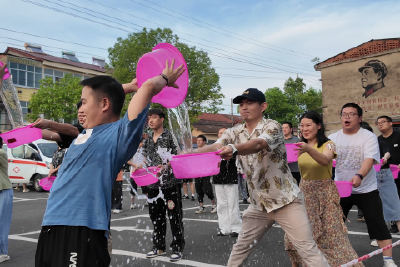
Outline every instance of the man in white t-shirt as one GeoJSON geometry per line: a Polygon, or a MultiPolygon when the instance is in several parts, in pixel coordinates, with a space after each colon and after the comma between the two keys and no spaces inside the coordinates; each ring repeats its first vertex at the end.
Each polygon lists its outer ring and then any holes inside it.
{"type": "MultiPolygon", "coordinates": [[[[353,183],[353,187],[351,196],[345,198],[341,198],[340,204],[346,217],[354,204],[362,211],[367,225],[369,236],[372,239],[376,239],[380,249],[392,243],[391,236],[384,220],[382,203],[377,189],[376,174],[373,164],[377,164],[380,159],[378,140],[376,136],[366,129],[360,128],[360,124],[362,120],[362,110],[357,104],[351,103],[347,103],[342,107],[341,116],[342,130],[330,135],[328,138],[336,144],[337,150],[337,160],[335,172],[335,181],[349,181],[353,183]]],[[[392,248],[383,251],[384,267],[397,267],[392,258],[392,248]]]]}

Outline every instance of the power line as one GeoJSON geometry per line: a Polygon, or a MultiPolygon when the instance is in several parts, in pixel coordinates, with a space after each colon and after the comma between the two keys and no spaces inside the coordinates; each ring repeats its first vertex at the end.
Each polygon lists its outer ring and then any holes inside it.
{"type": "MultiPolygon", "coordinates": [[[[59,0],[61,2],[83,9],[87,10],[91,12],[99,14],[103,16],[102,19],[126,27],[130,27],[119,23],[104,19],[104,16],[111,18],[130,24],[144,28],[146,27],[140,25],[123,20],[106,14],[99,12],[65,1],[59,0]]],[[[179,31],[173,30],[175,31],[196,38],[204,40],[208,42],[214,43],[224,47],[230,48],[243,53],[253,54],[259,57],[256,58],[254,57],[249,57],[256,60],[263,61],[259,55],[252,53],[248,53],[248,52],[231,47],[227,46],[201,38],[179,31]]],[[[236,54],[237,55],[242,56],[244,55],[233,52],[229,52],[225,50],[197,42],[180,37],[180,39],[188,42],[215,49],[230,53],[236,54]]],[[[98,17],[88,13],[75,9],[76,8],[67,7],[58,3],[48,0],[43,0],[48,2],[79,12],[93,17],[98,18],[98,17]]],[[[274,62],[270,62],[270,63],[283,66],[285,67],[301,69],[307,71],[309,71],[305,69],[301,68],[292,66],[288,66],[283,64],[274,62]]],[[[154,24],[164,27],[164,25],[159,24],[154,22],[154,24]]],[[[138,31],[141,31],[136,28],[131,28],[138,31]]],[[[298,64],[294,65],[304,66],[305,65],[298,64]]],[[[111,9],[122,12],[114,8],[111,9]]],[[[109,7],[102,4],[102,6],[109,7]]],[[[129,14],[130,13],[124,12],[123,13],[129,14]]],[[[310,66],[305,66],[307,68],[310,66]]],[[[92,1],[96,3],[98,2],[92,1]]],[[[267,58],[269,57],[264,57],[267,58]]],[[[277,59],[272,59],[275,60],[277,59]]],[[[283,62],[285,61],[280,61],[283,62]]]]}
{"type": "Polygon", "coordinates": [[[65,43],[69,43],[72,44],[89,48],[99,49],[102,50],[106,50],[107,52],[107,49],[96,47],[85,45],[77,43],[72,42],[64,41],[57,39],[49,37],[44,37],[33,34],[23,32],[12,30],[7,29],[0,27],[0,29],[6,31],[10,32],[23,34],[33,36],[39,38],[47,39],[56,41],[65,43]]]}
{"type": "MultiPolygon", "coordinates": [[[[71,51],[70,49],[63,48],[51,46],[45,45],[38,43],[34,42],[36,43],[32,43],[43,47],[55,48],[56,49],[60,49],[66,51],[71,51]]],[[[73,50],[75,51],[72,51],[78,53],[83,54],[85,54],[93,56],[101,57],[105,57],[104,56],[96,55],[89,53],[81,52],[73,50]]],[[[26,41],[21,40],[13,38],[5,37],[0,37],[0,38],[12,40],[16,41],[23,42],[25,43],[26,41]]]]}
{"type": "MultiPolygon", "coordinates": [[[[252,42],[236,37],[226,34],[222,32],[216,31],[208,27],[203,26],[193,22],[183,19],[160,10],[148,6],[142,3],[138,2],[134,0],[129,0],[132,2],[139,4],[148,8],[151,9],[155,10],[161,13],[184,21],[209,30],[219,34],[225,35],[225,36],[236,39],[262,47],[276,51],[276,52],[290,54],[287,52],[279,51],[279,50],[269,47],[268,47],[252,42]]],[[[289,53],[292,55],[298,57],[310,59],[310,57],[309,56],[305,57],[289,53]]]]}
{"type": "Polygon", "coordinates": [[[252,40],[258,42],[266,44],[273,47],[278,48],[295,53],[297,53],[302,54],[306,56],[313,57],[313,56],[299,52],[294,51],[290,49],[288,49],[270,44],[268,43],[259,41],[247,36],[240,35],[240,34],[229,31],[220,27],[215,26],[211,24],[197,19],[193,17],[188,16],[179,12],[175,10],[169,9],[168,7],[162,6],[151,1],[147,0],[145,0],[145,1],[162,8],[166,9],[175,13],[194,20],[205,24],[210,26],[224,31],[229,33],[238,35],[238,36],[252,40]]]}
{"type": "MultiPolygon", "coordinates": [[[[81,19],[87,20],[91,22],[97,23],[108,27],[114,28],[127,32],[129,31],[127,31],[118,27],[115,27],[111,25],[104,23],[99,22],[94,20],[88,19],[74,14],[50,7],[40,4],[36,4],[35,2],[27,0],[20,0],[22,1],[31,3],[41,7],[47,8],[51,10],[73,16],[74,17],[83,18],[81,19]]],[[[114,22],[113,23],[121,25],[125,27],[129,27],[124,25],[114,22]]],[[[78,11],[92,16],[94,15],[88,14],[89,13],[78,11]]],[[[214,52],[204,49],[203,50],[211,52],[214,52]]],[[[220,49],[216,48],[219,50],[221,50],[227,52],[227,51],[220,49]]],[[[270,68],[274,68],[278,69],[279,68],[273,67],[270,68]]],[[[229,60],[229,56],[224,58],[228,58],[229,60]]],[[[243,55],[237,54],[241,56],[243,55]]],[[[273,63],[276,64],[278,63],[273,63]]],[[[282,64],[277,64],[280,65],[282,64]]],[[[311,76],[313,75],[308,75],[311,76]]],[[[137,30],[136,28],[135,30],[137,30]]]]}

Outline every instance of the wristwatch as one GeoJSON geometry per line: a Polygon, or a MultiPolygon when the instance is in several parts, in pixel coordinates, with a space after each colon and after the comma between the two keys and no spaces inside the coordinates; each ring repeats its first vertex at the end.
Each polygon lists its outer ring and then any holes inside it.
{"type": "Polygon", "coordinates": [[[359,174],[355,174],[355,175],[360,177],[360,178],[362,181],[364,177],[362,176],[364,175],[359,174]]]}
{"type": "Polygon", "coordinates": [[[232,149],[233,150],[232,157],[235,157],[237,155],[237,151],[236,147],[232,144],[228,144],[228,147],[229,145],[232,149]]]}
{"type": "Polygon", "coordinates": [[[162,77],[163,78],[166,80],[166,85],[164,86],[168,86],[169,81],[167,76],[166,75],[162,73],[163,74],[160,74],[162,77]]]}

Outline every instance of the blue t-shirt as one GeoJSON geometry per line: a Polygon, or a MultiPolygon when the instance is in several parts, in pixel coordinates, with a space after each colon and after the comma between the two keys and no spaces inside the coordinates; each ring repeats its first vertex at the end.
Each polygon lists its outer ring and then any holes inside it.
{"type": "Polygon", "coordinates": [[[84,226],[96,230],[108,230],[111,212],[111,194],[113,184],[124,163],[131,159],[139,146],[149,106],[147,106],[138,116],[135,120],[129,121],[127,114],[121,119],[115,122],[94,127],[91,136],[84,142],[79,142],[80,136],[72,143],[66,154],[63,162],[58,173],[58,177],[53,183],[47,203],[47,206],[43,221],[42,226],[60,225],[73,226],[84,226]]]}

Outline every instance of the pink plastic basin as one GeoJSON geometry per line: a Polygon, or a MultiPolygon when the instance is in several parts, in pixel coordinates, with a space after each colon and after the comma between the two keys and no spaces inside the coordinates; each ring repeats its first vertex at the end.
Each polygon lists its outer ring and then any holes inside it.
{"type": "Polygon", "coordinates": [[[35,141],[42,138],[42,130],[37,128],[31,127],[31,125],[27,126],[15,129],[0,135],[9,148],[12,148],[35,141]]]}
{"type": "Polygon", "coordinates": [[[333,160],[332,163],[332,167],[335,168],[336,166],[336,160],[333,160]]]}
{"type": "Polygon", "coordinates": [[[392,173],[394,179],[397,179],[398,177],[399,172],[398,165],[390,164],[389,167],[392,173]]]}
{"type": "Polygon", "coordinates": [[[51,177],[47,177],[43,178],[39,181],[39,185],[44,189],[42,190],[49,191],[50,191],[51,188],[53,183],[56,178],[57,177],[52,176],[51,177]]]}
{"type": "Polygon", "coordinates": [[[148,167],[148,171],[144,168],[145,169],[140,169],[132,173],[131,173],[130,177],[135,181],[138,186],[146,186],[152,184],[153,184],[159,181],[159,179],[153,176],[157,176],[157,172],[160,170],[156,167],[148,167]],[[149,171],[150,173],[147,172],[149,171]]]}
{"type": "Polygon", "coordinates": [[[297,148],[296,144],[285,144],[287,152],[287,159],[288,163],[298,162],[298,156],[295,154],[298,152],[293,149],[297,148]]]}
{"type": "Polygon", "coordinates": [[[383,161],[383,159],[381,159],[380,162],[380,164],[374,165],[374,167],[377,173],[378,172],[379,172],[381,168],[383,161]]]}
{"type": "MultiPolygon", "coordinates": [[[[9,78],[10,76],[10,74],[8,68],[5,68],[5,75],[3,76],[3,80],[5,80],[9,78]]],[[[4,66],[3,65],[2,61],[1,63],[0,61],[0,67],[4,66]]]]}
{"type": "Polygon", "coordinates": [[[179,50],[169,43],[161,43],[153,48],[152,52],[147,53],[140,58],[137,65],[136,75],[139,88],[149,79],[161,74],[166,65],[166,59],[170,65],[173,59],[175,59],[174,69],[183,64],[185,69],[185,71],[176,82],[179,87],[179,89],[171,87],[166,87],[158,94],[152,98],[152,103],[158,103],[167,108],[174,108],[180,105],[184,100],[187,94],[189,82],[188,69],[185,60],[179,50]]]}
{"type": "Polygon", "coordinates": [[[336,185],[341,198],[348,197],[351,195],[352,191],[352,187],[353,187],[351,182],[347,181],[335,181],[335,183],[336,185]]]}
{"type": "Polygon", "coordinates": [[[221,156],[215,155],[221,151],[216,152],[202,153],[194,154],[190,154],[173,156],[172,160],[170,161],[175,177],[179,179],[196,178],[204,177],[218,174],[220,171],[219,163],[221,160],[221,156]]]}

